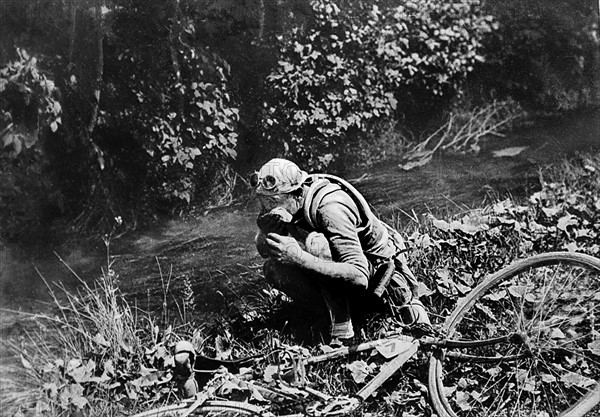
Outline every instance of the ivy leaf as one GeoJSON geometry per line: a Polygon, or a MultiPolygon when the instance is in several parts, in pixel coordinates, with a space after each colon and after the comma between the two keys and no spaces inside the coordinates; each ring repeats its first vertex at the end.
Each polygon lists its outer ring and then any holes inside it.
{"type": "Polygon", "coordinates": [[[455,396],[455,400],[458,406],[464,411],[468,411],[472,409],[472,407],[469,403],[471,396],[468,392],[461,391],[457,391],[455,396]]]}
{"type": "Polygon", "coordinates": [[[89,382],[92,380],[95,370],[96,365],[93,360],[89,360],[85,365],[82,365],[68,372],[68,374],[72,377],[74,381],[80,384],[82,383],[89,382]]]}
{"type": "Polygon", "coordinates": [[[450,231],[451,229],[451,227],[449,223],[443,220],[433,219],[432,221],[432,225],[438,229],[442,230],[443,231],[450,231]]]}
{"type": "Polygon", "coordinates": [[[560,212],[560,209],[555,207],[553,208],[543,208],[541,209],[542,211],[546,216],[546,217],[550,218],[554,216],[560,212]]]}
{"type": "Polygon", "coordinates": [[[21,358],[21,362],[24,368],[30,370],[34,369],[33,368],[33,367],[29,361],[21,354],[20,356],[21,358]]]}
{"type": "Polygon", "coordinates": [[[583,388],[588,388],[596,384],[595,380],[573,372],[569,372],[561,376],[561,381],[569,385],[574,385],[583,388]]]}
{"type": "Polygon", "coordinates": [[[43,386],[43,390],[47,392],[47,394],[50,399],[54,399],[57,398],[58,394],[58,388],[57,384],[53,382],[48,382],[50,383],[44,383],[43,386]]]}
{"type": "Polygon", "coordinates": [[[162,374],[161,372],[154,370],[130,382],[136,387],[142,388],[144,387],[153,386],[157,384],[162,374]]]}
{"type": "Polygon", "coordinates": [[[598,339],[588,344],[588,347],[593,354],[599,356],[600,356],[600,339],[598,339]]]}
{"type": "Polygon", "coordinates": [[[561,230],[566,231],[569,226],[573,226],[578,224],[578,218],[570,214],[568,214],[560,218],[557,224],[557,228],[561,230]]]}
{"type": "Polygon", "coordinates": [[[357,383],[363,383],[368,375],[372,373],[374,365],[369,365],[364,361],[360,360],[343,366],[350,371],[353,379],[357,383]]]}
{"type": "Polygon", "coordinates": [[[505,290],[501,290],[485,295],[483,299],[495,302],[499,301],[505,298],[508,294],[509,293],[505,290]]]}
{"type": "Polygon", "coordinates": [[[546,373],[542,374],[541,375],[542,382],[548,383],[552,383],[556,382],[557,378],[554,376],[550,374],[544,374],[546,373]]]}
{"type": "Polygon", "coordinates": [[[510,295],[516,298],[520,298],[524,296],[527,292],[529,287],[525,286],[521,286],[513,285],[508,288],[508,293],[509,291],[510,295]]]}

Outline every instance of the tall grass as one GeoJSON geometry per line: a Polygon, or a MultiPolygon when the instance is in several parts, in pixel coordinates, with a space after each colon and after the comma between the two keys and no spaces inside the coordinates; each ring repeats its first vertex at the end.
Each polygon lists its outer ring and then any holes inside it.
{"type": "Polygon", "coordinates": [[[139,351],[143,345],[139,333],[139,312],[136,314],[121,294],[118,287],[118,276],[109,262],[106,270],[102,270],[102,276],[90,286],[71,270],[78,279],[80,286],[75,293],[71,292],[61,283],[57,285],[58,291],[52,288],[43,278],[55,306],[60,314],[60,319],[52,319],[64,329],[57,334],[59,344],[72,356],[79,355],[83,352],[94,352],[100,345],[103,349],[103,354],[111,358],[116,358],[124,351],[139,351]]]}
{"type": "MultiPolygon", "coordinates": [[[[201,329],[193,329],[185,324],[175,328],[171,325],[162,333],[153,316],[129,304],[119,289],[119,278],[110,259],[109,242],[105,240],[107,247],[107,263],[100,277],[89,284],[81,278],[59,257],[79,282],[78,290],[69,290],[61,283],[51,285],[42,277],[53,302],[53,314],[36,314],[34,327],[26,330],[21,340],[10,339],[6,344],[16,363],[2,367],[0,406],[4,415],[25,415],[71,416],[73,412],[83,412],[90,416],[114,415],[123,408],[136,409],[151,403],[162,403],[174,395],[170,385],[171,347],[179,340],[193,334],[201,341],[201,329]]],[[[165,301],[169,289],[164,287],[165,301]]],[[[169,317],[164,309],[161,317],[169,317]]]]}

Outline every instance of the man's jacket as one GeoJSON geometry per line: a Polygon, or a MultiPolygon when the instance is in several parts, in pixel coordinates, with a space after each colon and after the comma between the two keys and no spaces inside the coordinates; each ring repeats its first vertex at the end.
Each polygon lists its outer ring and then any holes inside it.
{"type": "Polygon", "coordinates": [[[381,262],[389,260],[404,249],[404,244],[400,235],[375,216],[362,195],[351,185],[342,179],[334,176],[322,174],[312,174],[307,181],[309,187],[305,197],[303,208],[294,216],[293,223],[298,227],[310,232],[314,231],[323,234],[329,243],[332,261],[353,264],[368,280],[373,274],[375,269],[381,262]]]}

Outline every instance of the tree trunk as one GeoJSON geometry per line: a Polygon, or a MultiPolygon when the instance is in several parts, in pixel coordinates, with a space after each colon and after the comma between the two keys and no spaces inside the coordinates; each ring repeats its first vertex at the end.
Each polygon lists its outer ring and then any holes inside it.
{"type": "Polygon", "coordinates": [[[70,34],[69,39],[68,62],[68,68],[72,70],[73,64],[73,60],[75,40],[76,32],[77,6],[78,2],[70,2],[71,12],[71,17],[70,34]]]}
{"type": "MultiPolygon", "coordinates": [[[[87,129],[87,135],[89,140],[92,141],[92,135],[97,123],[101,91],[103,80],[103,66],[104,62],[103,39],[103,29],[102,0],[97,0],[96,9],[97,30],[96,37],[97,54],[96,71],[96,76],[94,82],[94,86],[92,112],[87,129]]],[[[98,153],[99,151],[98,147],[94,146],[94,147],[98,153]]],[[[103,164],[100,160],[101,168],[103,168],[103,164]]],[[[99,159],[102,157],[99,153],[99,159]]]]}
{"type": "Polygon", "coordinates": [[[177,44],[181,35],[180,20],[181,16],[180,9],[179,0],[173,0],[173,11],[172,22],[169,29],[169,46],[173,70],[175,75],[176,83],[177,106],[181,117],[184,115],[184,97],[181,90],[181,71],[177,49],[177,44]]]}
{"type": "Polygon", "coordinates": [[[97,0],[96,5],[95,15],[97,23],[96,39],[97,57],[95,72],[94,89],[93,93],[91,115],[85,132],[87,141],[88,141],[95,153],[95,156],[101,170],[104,170],[104,160],[102,150],[93,142],[93,133],[97,124],[99,110],[99,106],[103,81],[104,53],[103,46],[104,30],[102,10],[102,4],[103,0],[97,0]]]}
{"type": "Polygon", "coordinates": [[[261,42],[263,40],[265,23],[265,7],[264,0],[259,0],[259,29],[258,38],[261,42]]]}

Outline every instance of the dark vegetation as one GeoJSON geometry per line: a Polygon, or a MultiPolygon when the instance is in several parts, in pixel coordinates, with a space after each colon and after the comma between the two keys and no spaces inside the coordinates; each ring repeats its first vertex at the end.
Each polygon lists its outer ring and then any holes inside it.
{"type": "MultiPolygon", "coordinates": [[[[106,232],[118,215],[131,227],[152,218],[157,211],[180,212],[191,207],[225,205],[244,192],[244,181],[237,176],[270,157],[285,155],[311,168],[334,170],[411,153],[410,167],[424,163],[433,151],[477,151],[477,144],[465,139],[464,146],[436,146],[435,132],[449,122],[455,128],[463,120],[486,125],[490,102],[510,110],[509,119],[523,112],[571,111],[598,104],[599,50],[596,5],[592,0],[572,2],[525,0],[503,2],[464,0],[452,3],[440,1],[285,1],[172,0],[165,2],[128,0],[71,2],[10,0],[2,2],[0,54],[0,99],[2,236],[17,237],[45,225],[106,232]],[[429,148],[418,144],[429,139],[429,148]]],[[[511,127],[500,119],[491,125],[511,127]]]]}

